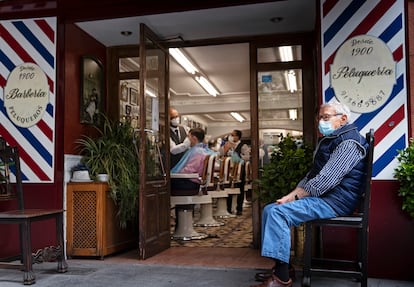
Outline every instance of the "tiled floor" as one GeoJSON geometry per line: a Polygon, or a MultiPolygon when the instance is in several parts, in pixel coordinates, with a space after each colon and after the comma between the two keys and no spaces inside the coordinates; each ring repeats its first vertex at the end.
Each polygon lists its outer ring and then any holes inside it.
{"type": "MultiPolygon", "coordinates": [[[[244,208],[242,215],[229,218],[219,218],[215,220],[224,223],[224,225],[216,227],[194,227],[194,230],[200,233],[208,234],[210,236],[204,239],[187,241],[173,240],[171,242],[171,247],[219,247],[242,248],[251,247],[253,235],[252,224],[252,216],[251,207],[246,205],[244,208]]],[[[196,223],[200,216],[199,209],[196,208],[194,212],[194,220],[196,223]]],[[[174,217],[171,220],[171,233],[174,233],[175,223],[174,217]]]]}

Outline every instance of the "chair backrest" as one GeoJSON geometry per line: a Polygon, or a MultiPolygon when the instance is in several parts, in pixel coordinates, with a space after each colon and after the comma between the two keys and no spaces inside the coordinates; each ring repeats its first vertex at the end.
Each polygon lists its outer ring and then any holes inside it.
{"type": "Polygon", "coordinates": [[[365,157],[366,163],[366,175],[364,184],[365,186],[365,190],[362,198],[360,204],[359,212],[363,212],[363,225],[367,226],[369,215],[371,192],[372,171],[373,167],[373,158],[375,141],[374,134],[374,130],[370,128],[370,130],[366,135],[366,139],[368,143],[368,148],[366,158],[365,157]]]}
{"type": "Polygon", "coordinates": [[[235,182],[240,182],[242,178],[242,169],[244,168],[244,164],[243,162],[239,162],[234,164],[234,169],[233,178],[235,182]]]}
{"type": "Polygon", "coordinates": [[[244,167],[244,163],[238,162],[234,162],[232,163],[230,180],[231,186],[233,189],[234,185],[234,184],[238,183],[241,181],[242,169],[244,167]]]}
{"type": "Polygon", "coordinates": [[[229,184],[230,175],[231,167],[231,157],[224,157],[221,162],[220,174],[220,178],[221,184],[229,184]]]}
{"type": "Polygon", "coordinates": [[[206,181],[207,188],[214,188],[214,175],[215,163],[217,156],[218,155],[213,154],[211,155],[210,155],[207,168],[206,181]]]}
{"type": "Polygon", "coordinates": [[[245,181],[246,183],[250,183],[252,180],[252,170],[250,161],[247,161],[245,164],[245,181]]]}
{"type": "Polygon", "coordinates": [[[201,181],[204,182],[205,182],[205,181],[207,177],[208,166],[209,164],[210,155],[206,155],[204,160],[203,167],[203,172],[201,176],[201,181]]]}
{"type": "Polygon", "coordinates": [[[206,194],[208,185],[211,180],[211,171],[210,173],[212,163],[214,169],[215,155],[206,155],[204,161],[203,168],[203,172],[201,177],[201,181],[200,188],[199,192],[202,193],[206,194]]]}
{"type": "Polygon", "coordinates": [[[19,209],[24,210],[24,204],[22,186],[22,178],[20,166],[20,159],[19,155],[18,148],[9,146],[4,139],[5,138],[0,137],[0,181],[1,191],[0,200],[9,200],[14,199],[17,197],[19,209]]]}

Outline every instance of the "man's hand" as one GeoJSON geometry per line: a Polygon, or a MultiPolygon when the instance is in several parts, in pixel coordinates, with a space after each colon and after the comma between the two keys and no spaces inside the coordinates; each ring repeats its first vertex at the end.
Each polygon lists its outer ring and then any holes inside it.
{"type": "Polygon", "coordinates": [[[302,188],[298,187],[288,194],[277,200],[276,199],[276,204],[282,204],[293,201],[300,198],[309,196],[309,194],[302,188]]]}
{"type": "Polygon", "coordinates": [[[292,193],[289,193],[289,194],[284,196],[281,198],[277,200],[276,201],[277,204],[282,204],[293,201],[295,200],[294,194],[293,196],[292,193]]]}

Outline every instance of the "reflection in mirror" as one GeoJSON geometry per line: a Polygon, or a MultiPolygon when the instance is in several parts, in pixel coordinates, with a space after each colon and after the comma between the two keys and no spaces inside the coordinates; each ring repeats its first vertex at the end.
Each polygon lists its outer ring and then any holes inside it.
{"type": "Polygon", "coordinates": [[[294,137],[301,137],[303,133],[302,81],[302,73],[301,69],[291,69],[287,70],[278,70],[262,72],[258,72],[258,105],[259,141],[260,145],[259,152],[259,158],[260,168],[269,162],[271,154],[279,142],[280,134],[286,136],[289,134],[294,137]]]}
{"type": "Polygon", "coordinates": [[[299,44],[294,46],[280,46],[261,48],[257,49],[257,55],[258,63],[284,62],[298,61],[302,60],[302,48],[299,44]]]}
{"type": "Polygon", "coordinates": [[[165,149],[165,115],[166,117],[165,106],[167,97],[165,93],[165,85],[164,76],[166,72],[166,68],[163,64],[165,61],[165,54],[154,43],[147,39],[145,61],[146,62],[145,69],[146,67],[144,83],[145,119],[145,126],[147,141],[145,166],[146,164],[146,174],[147,180],[153,180],[165,178],[165,164],[162,150],[165,149]]]}

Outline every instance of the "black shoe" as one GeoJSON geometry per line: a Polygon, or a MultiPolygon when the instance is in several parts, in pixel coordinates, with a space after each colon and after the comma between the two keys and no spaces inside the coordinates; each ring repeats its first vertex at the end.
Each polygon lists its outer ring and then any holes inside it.
{"type": "MultiPolygon", "coordinates": [[[[255,274],[255,280],[260,282],[264,282],[266,281],[272,276],[273,270],[270,270],[266,272],[259,272],[255,274]]],[[[296,277],[295,270],[293,266],[291,264],[289,267],[289,277],[293,280],[291,281],[295,281],[296,277]]]]}
{"type": "Polygon", "coordinates": [[[236,215],[241,216],[242,214],[242,212],[241,211],[237,211],[236,214],[236,215]]]}

